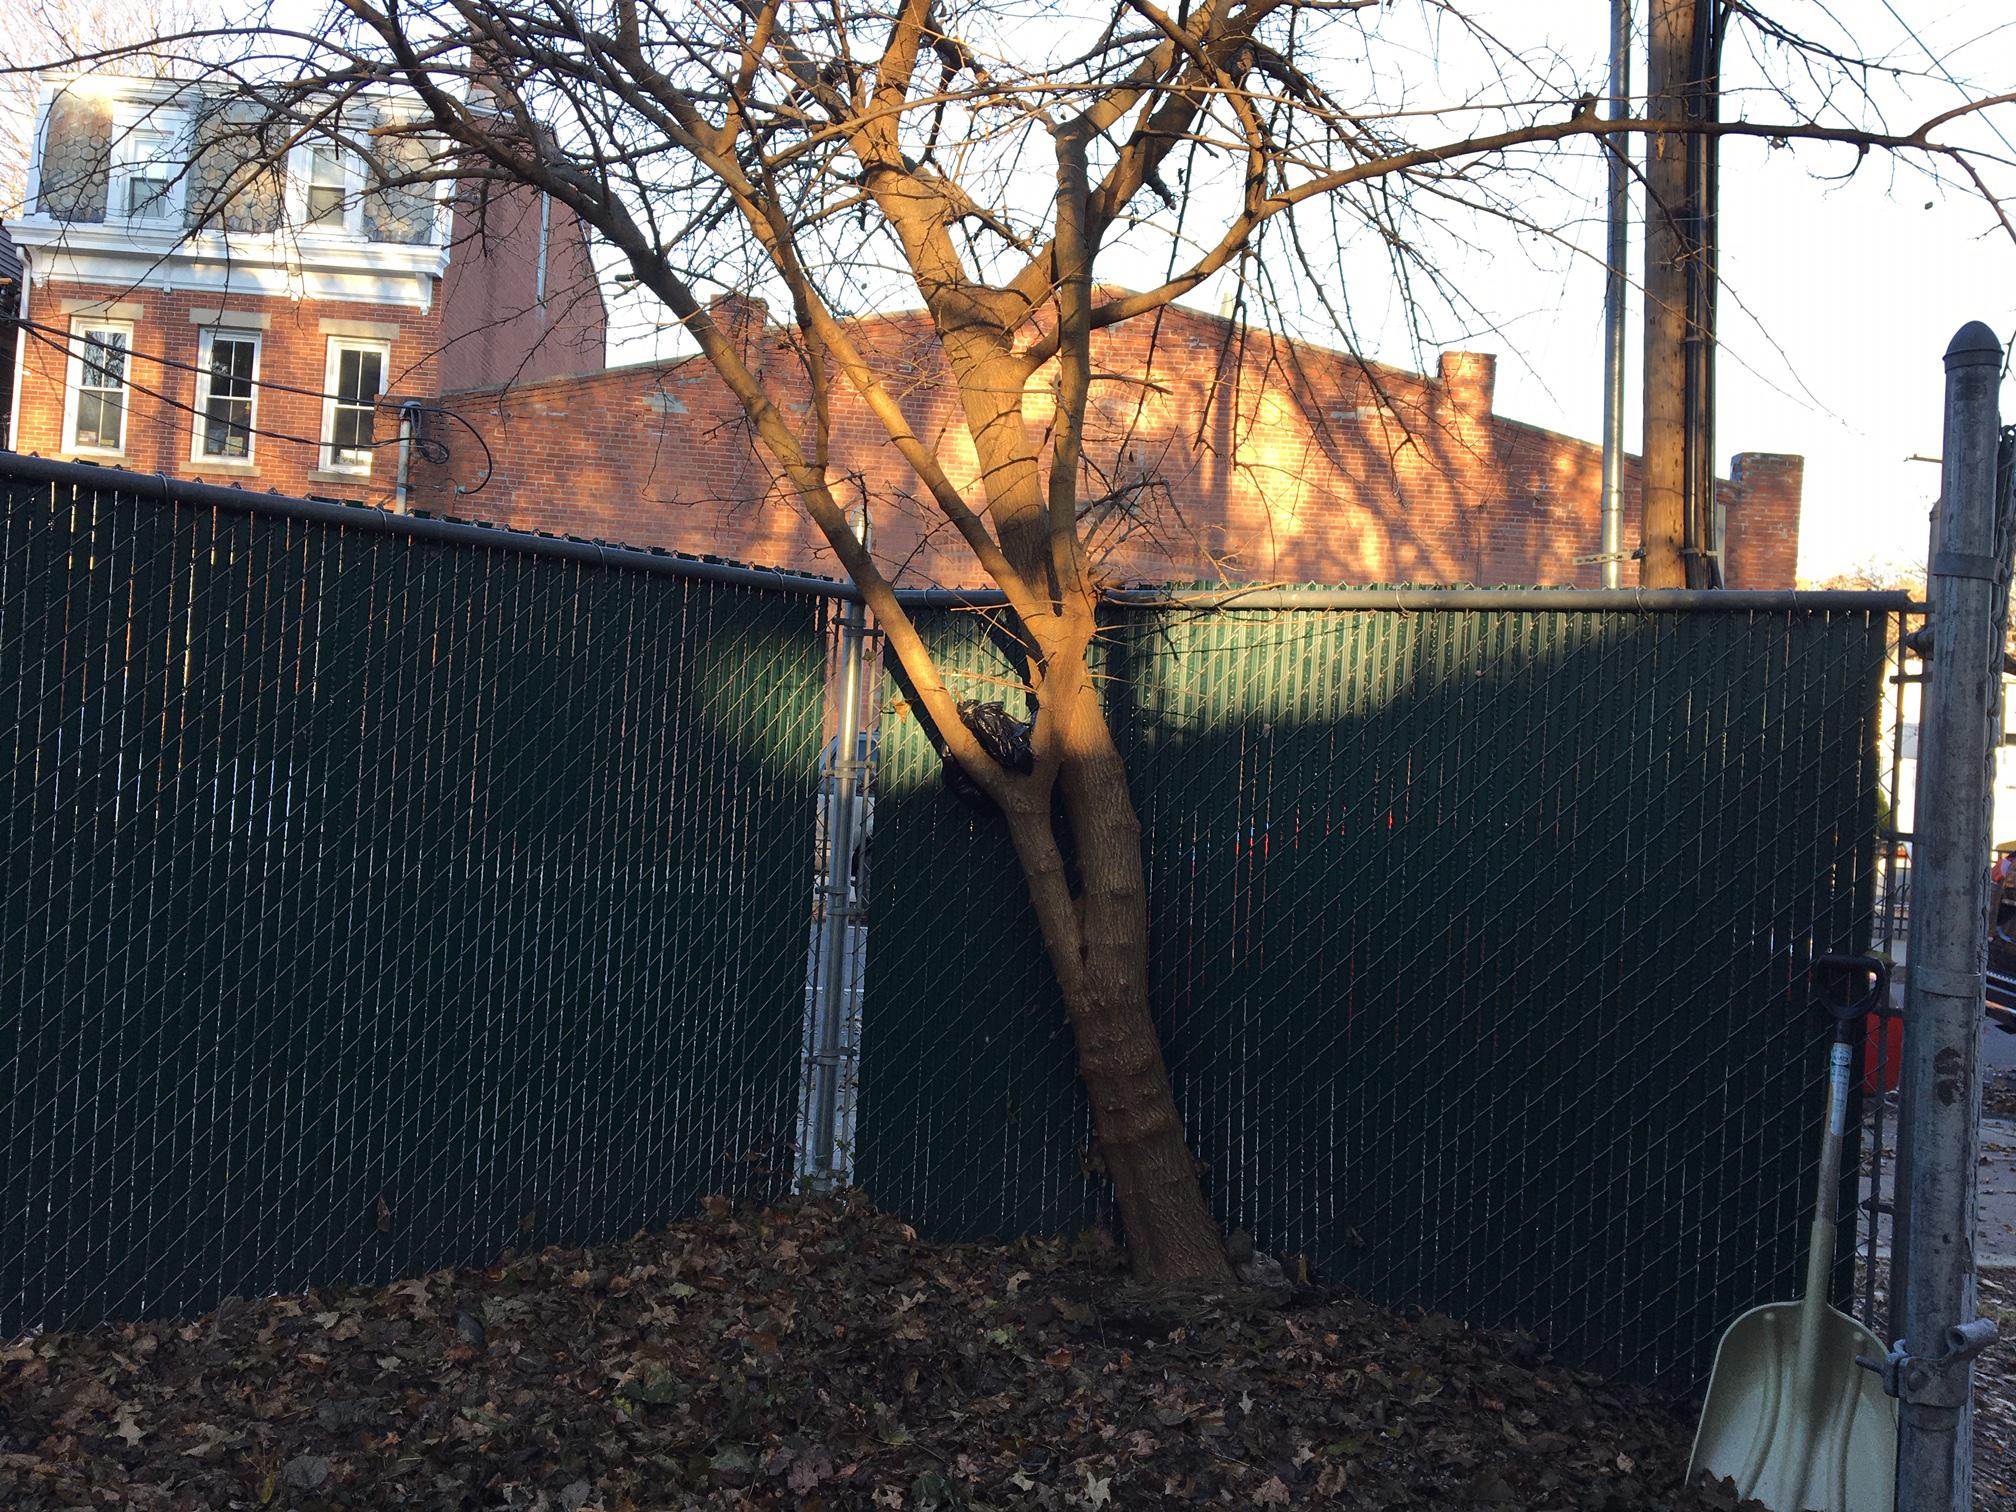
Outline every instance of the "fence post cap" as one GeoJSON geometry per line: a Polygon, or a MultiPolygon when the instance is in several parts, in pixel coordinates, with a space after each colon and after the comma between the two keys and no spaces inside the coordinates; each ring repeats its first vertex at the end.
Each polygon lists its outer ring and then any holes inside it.
{"type": "Polygon", "coordinates": [[[1970,321],[1954,335],[1944,356],[1944,363],[1949,370],[1961,366],[1999,364],[2002,357],[2002,348],[1992,329],[1981,321],[1970,321]]]}

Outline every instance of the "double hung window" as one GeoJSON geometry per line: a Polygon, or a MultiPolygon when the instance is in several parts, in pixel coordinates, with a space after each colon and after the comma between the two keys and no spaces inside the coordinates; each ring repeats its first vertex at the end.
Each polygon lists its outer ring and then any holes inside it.
{"type": "Polygon", "coordinates": [[[337,338],[329,343],[323,435],[325,469],[368,474],[371,468],[375,434],[375,415],[389,360],[389,349],[384,342],[337,338]]]}
{"type": "Polygon", "coordinates": [[[81,320],[73,324],[69,358],[65,434],[67,447],[74,452],[114,455],[123,454],[130,382],[131,328],[128,324],[81,320]]]}
{"type": "Polygon", "coordinates": [[[309,149],[309,169],[306,193],[306,220],[310,225],[344,229],[348,227],[352,201],[348,155],[342,148],[329,144],[316,144],[309,149]]]}
{"type": "Polygon", "coordinates": [[[249,461],[253,454],[259,338],[249,333],[217,330],[205,334],[199,358],[195,459],[249,461]]]}

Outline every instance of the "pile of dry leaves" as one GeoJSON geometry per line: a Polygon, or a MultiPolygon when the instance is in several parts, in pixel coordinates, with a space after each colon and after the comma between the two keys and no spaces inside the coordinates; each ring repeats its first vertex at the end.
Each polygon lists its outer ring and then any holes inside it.
{"type": "Polygon", "coordinates": [[[339,1288],[226,1306],[207,1318],[35,1337],[0,1348],[0,1507],[39,1508],[672,1508],[1098,1509],[1180,1505],[1616,1509],[1733,1507],[1733,1500],[1679,1491],[1693,1420],[1656,1397],[1556,1365],[1520,1336],[1469,1330],[1438,1315],[1408,1317],[1315,1287],[1170,1295],[1132,1287],[1098,1243],[937,1246],[859,1202],[743,1210],[712,1198],[707,1216],[593,1252],[553,1250],[378,1288],[339,1288]]]}
{"type": "Polygon", "coordinates": [[[2002,1339],[1977,1360],[1975,1372],[1975,1489],[1977,1505],[2016,1507],[2016,1270],[1983,1268],[1978,1274],[1977,1313],[1996,1320],[2002,1339]]]}

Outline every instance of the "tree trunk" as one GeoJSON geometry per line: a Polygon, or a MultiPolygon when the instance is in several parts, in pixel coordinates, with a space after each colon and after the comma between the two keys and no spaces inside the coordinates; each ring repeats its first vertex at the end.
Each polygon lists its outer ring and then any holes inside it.
{"type": "Polygon", "coordinates": [[[1047,792],[1035,785],[1007,811],[1009,825],[1074,1032],[1080,1072],[1087,1087],[1103,1161],[1115,1191],[1135,1273],[1143,1280],[1167,1282],[1230,1280],[1230,1268],[1184,1135],[1147,998],[1147,900],[1140,846],[1141,826],[1132,803],[1125,768],[1089,677],[1080,676],[1046,688],[1062,721],[1059,779],[1076,847],[1081,886],[1075,898],[1068,888],[1047,792]]]}

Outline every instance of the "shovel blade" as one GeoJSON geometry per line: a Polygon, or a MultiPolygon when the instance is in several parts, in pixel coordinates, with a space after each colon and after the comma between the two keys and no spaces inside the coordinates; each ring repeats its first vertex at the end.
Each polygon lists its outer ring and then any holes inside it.
{"type": "Polygon", "coordinates": [[[1719,1345],[1690,1465],[1689,1481],[1702,1472],[1734,1481],[1739,1492],[1778,1512],[1894,1512],[1898,1410],[1876,1374],[1854,1363],[1857,1353],[1880,1357],[1886,1352],[1871,1331],[1831,1307],[1786,1303],[1758,1307],[1731,1324],[1719,1345]]]}

